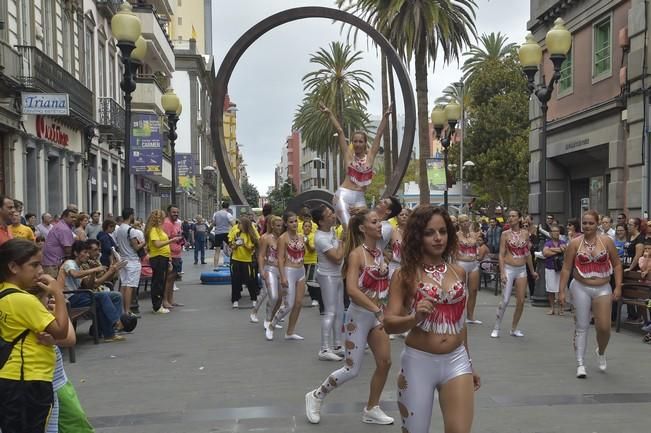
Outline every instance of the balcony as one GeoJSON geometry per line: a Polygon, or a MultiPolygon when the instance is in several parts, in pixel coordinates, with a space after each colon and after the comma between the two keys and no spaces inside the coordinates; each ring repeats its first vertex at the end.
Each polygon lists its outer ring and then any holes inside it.
{"type": "Polygon", "coordinates": [[[125,130],[125,110],[119,103],[112,98],[108,97],[98,97],[98,111],[97,116],[99,129],[103,132],[121,138],[125,130]]]}
{"type": "Polygon", "coordinates": [[[152,70],[159,70],[170,77],[175,68],[175,59],[173,46],[168,34],[166,21],[158,16],[152,6],[148,5],[139,5],[133,7],[133,12],[140,18],[142,25],[142,36],[147,42],[147,53],[143,62],[149,66],[152,70]]]}
{"type": "Polygon", "coordinates": [[[138,110],[151,110],[156,111],[159,115],[165,114],[161,104],[161,98],[164,93],[164,87],[155,75],[138,75],[135,80],[137,84],[136,89],[132,95],[132,108],[138,110]]]}
{"type": "Polygon", "coordinates": [[[23,87],[28,90],[50,93],[69,93],[70,105],[70,119],[79,126],[84,127],[94,123],[94,99],[92,91],[87,88],[72,75],[45,54],[35,47],[31,46],[16,46],[17,50],[22,54],[22,70],[20,74],[20,80],[23,87]]]}
{"type": "Polygon", "coordinates": [[[21,86],[20,77],[21,73],[20,68],[21,63],[20,58],[20,54],[4,42],[0,41],[0,80],[12,87],[17,88],[21,86]]]}
{"type": "Polygon", "coordinates": [[[122,0],[95,0],[99,14],[103,16],[108,19],[110,19],[118,12],[120,4],[124,1],[122,0]]]}

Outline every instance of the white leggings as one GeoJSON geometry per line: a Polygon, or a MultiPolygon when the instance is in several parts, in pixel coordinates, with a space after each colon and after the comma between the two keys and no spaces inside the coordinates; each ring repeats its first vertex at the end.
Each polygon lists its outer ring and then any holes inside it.
{"type": "Polygon", "coordinates": [[[347,225],[350,219],[350,208],[354,208],[358,207],[362,208],[366,208],[366,202],[363,191],[352,190],[347,188],[339,187],[336,192],[333,199],[336,215],[342,224],[347,225]]]}
{"type": "Polygon", "coordinates": [[[398,378],[398,405],[402,420],[402,431],[412,433],[429,433],[435,394],[435,390],[456,377],[466,374],[472,374],[472,368],[465,347],[461,345],[448,354],[433,354],[405,346],[401,356],[401,368],[398,378]]]}
{"type": "Polygon", "coordinates": [[[343,280],[341,275],[324,275],[316,271],[316,279],[320,287],[324,308],[324,313],[321,317],[321,349],[327,349],[330,345],[331,334],[333,337],[333,347],[341,346],[342,340],[342,332],[344,311],[343,294],[343,280]]]}
{"type": "Polygon", "coordinates": [[[344,366],[330,374],[316,391],[315,397],[322,399],[333,390],[344,383],[356,377],[359,373],[364,355],[365,348],[370,332],[380,324],[373,313],[351,302],[346,315],[345,333],[346,340],[345,344],[346,354],[344,366]]]}
{"type": "Polygon", "coordinates": [[[575,307],[575,333],[574,342],[577,365],[584,365],[584,358],[586,350],[588,329],[590,324],[592,301],[597,298],[603,296],[611,296],[611,287],[608,283],[600,286],[589,286],[581,283],[575,279],[570,284],[570,289],[573,299],[573,303],[575,307]]]}
{"type": "Polygon", "coordinates": [[[505,271],[507,278],[506,284],[503,288],[503,296],[501,301],[497,308],[496,321],[494,329],[499,329],[507,307],[509,303],[515,281],[521,278],[527,278],[526,265],[516,266],[505,264],[505,271]]]}
{"type": "Polygon", "coordinates": [[[288,285],[287,292],[282,296],[283,301],[275,316],[273,318],[272,323],[274,326],[282,319],[290,313],[293,309],[296,297],[296,289],[299,282],[305,279],[305,270],[303,266],[299,268],[285,267],[288,285]]]}
{"type": "Polygon", "coordinates": [[[468,280],[470,276],[471,273],[479,270],[479,266],[478,261],[474,260],[475,261],[464,261],[458,260],[457,259],[456,264],[460,265],[465,271],[466,273],[466,280],[468,280]]]}
{"type": "Polygon", "coordinates": [[[265,265],[263,271],[269,282],[269,284],[264,284],[265,289],[262,296],[258,298],[258,309],[265,297],[267,297],[266,314],[266,321],[272,321],[273,310],[279,298],[280,282],[280,275],[278,267],[276,266],[265,265]]]}

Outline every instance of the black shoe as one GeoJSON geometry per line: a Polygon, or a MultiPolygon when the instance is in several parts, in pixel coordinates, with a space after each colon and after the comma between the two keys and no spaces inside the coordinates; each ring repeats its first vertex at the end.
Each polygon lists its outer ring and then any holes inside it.
{"type": "Polygon", "coordinates": [[[197,265],[199,263],[196,261],[195,260],[194,265],[197,265]]]}
{"type": "Polygon", "coordinates": [[[207,262],[203,261],[200,263],[203,265],[207,264],[207,262]]]}

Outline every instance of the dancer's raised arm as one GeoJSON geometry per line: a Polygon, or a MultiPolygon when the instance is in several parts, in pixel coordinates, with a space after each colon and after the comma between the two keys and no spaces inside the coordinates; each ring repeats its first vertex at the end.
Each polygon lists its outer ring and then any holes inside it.
{"type": "Polygon", "coordinates": [[[368,165],[372,167],[374,163],[374,160],[379,150],[382,137],[386,128],[387,123],[388,119],[392,112],[393,105],[391,105],[384,113],[374,140],[370,149],[368,153],[367,159],[368,165]]]}
{"type": "Polygon", "coordinates": [[[346,158],[346,163],[350,162],[350,153],[348,147],[348,145],[343,129],[335,115],[332,112],[326,105],[321,102],[320,101],[319,106],[320,110],[325,114],[327,114],[329,118],[336,130],[338,135],[338,141],[340,149],[341,154],[346,158]]]}

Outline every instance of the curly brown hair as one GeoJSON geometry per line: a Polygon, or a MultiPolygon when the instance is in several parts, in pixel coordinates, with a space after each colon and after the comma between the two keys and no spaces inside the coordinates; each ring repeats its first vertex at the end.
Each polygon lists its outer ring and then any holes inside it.
{"type": "Polygon", "coordinates": [[[372,211],[366,208],[354,209],[348,224],[348,229],[344,243],[344,258],[345,258],[342,269],[342,274],[345,279],[348,266],[349,257],[352,251],[363,243],[365,238],[360,228],[365,222],[367,217],[372,211]]]}
{"type": "Polygon", "coordinates": [[[443,259],[448,262],[456,253],[458,242],[457,234],[452,221],[446,209],[441,207],[436,207],[429,205],[419,206],[412,212],[407,221],[402,240],[402,262],[400,274],[404,282],[410,291],[415,290],[417,278],[420,274],[419,270],[422,265],[424,257],[423,244],[423,237],[427,226],[432,217],[439,214],[444,220],[446,226],[448,239],[447,244],[443,253],[443,259]]]}

